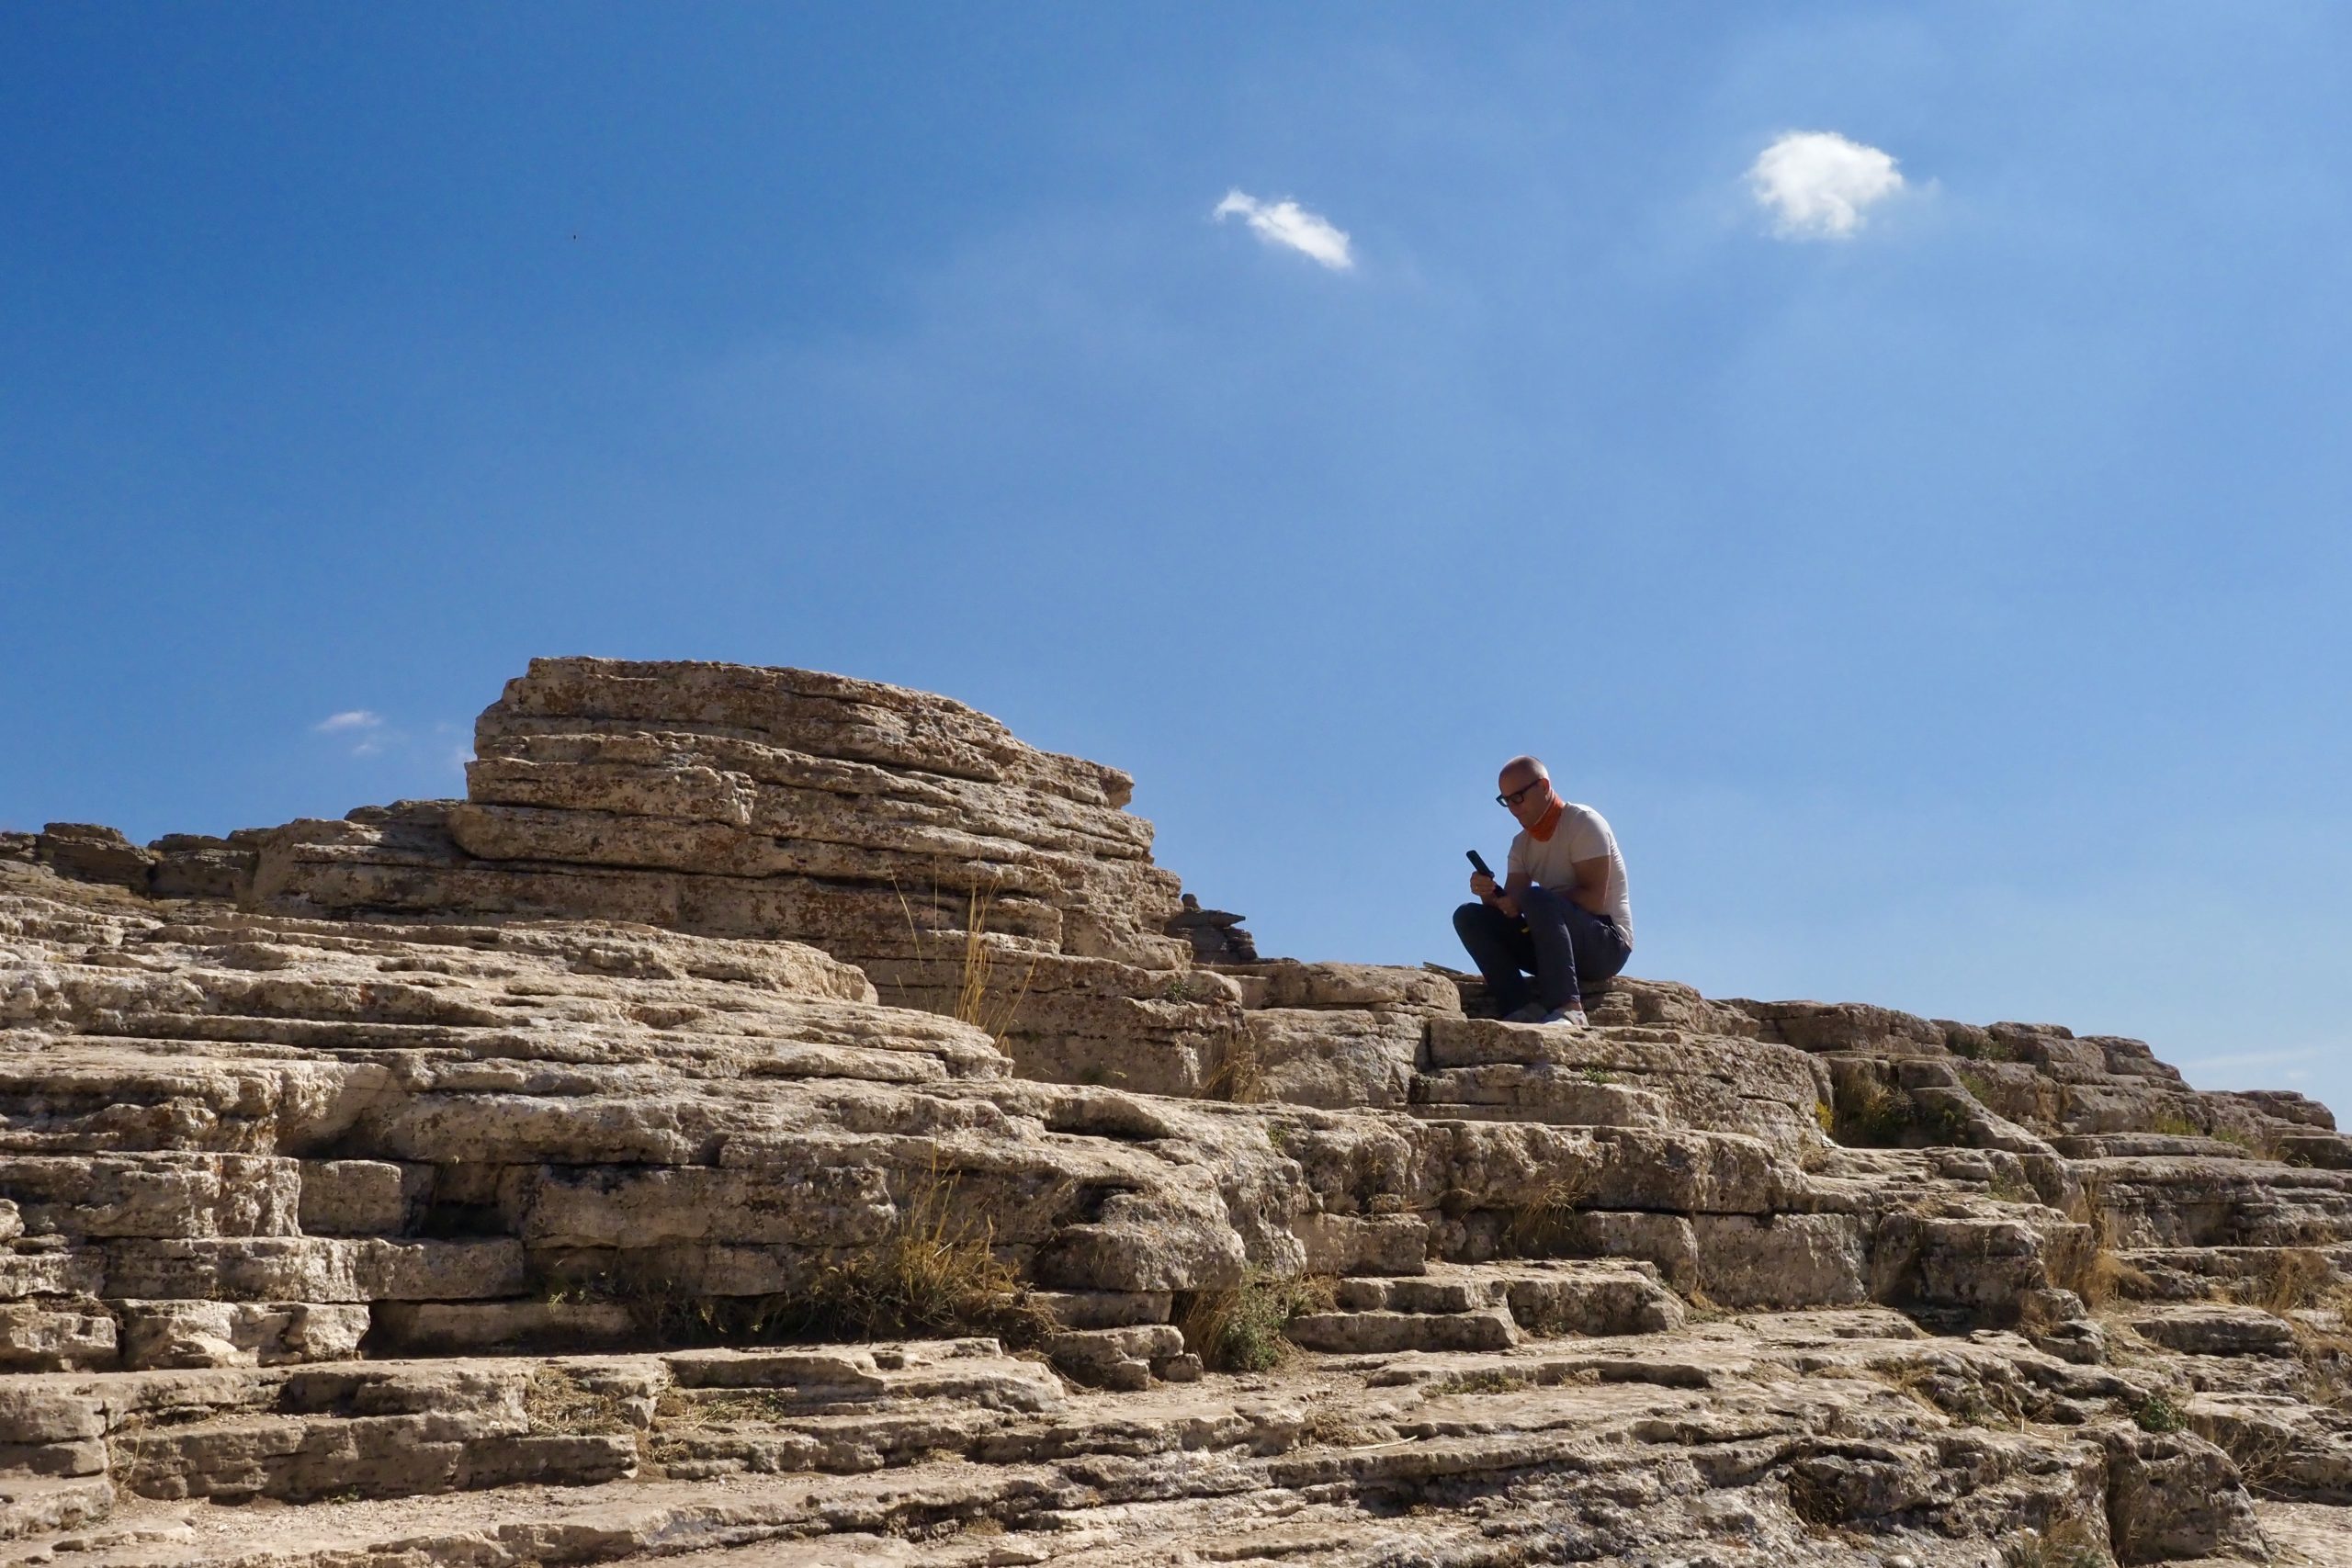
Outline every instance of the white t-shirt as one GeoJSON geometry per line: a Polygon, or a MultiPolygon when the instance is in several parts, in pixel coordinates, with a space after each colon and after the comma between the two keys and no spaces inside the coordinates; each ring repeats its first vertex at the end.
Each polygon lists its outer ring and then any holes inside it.
{"type": "Polygon", "coordinates": [[[1631,948],[1633,933],[1625,866],[1609,823],[1595,810],[1576,803],[1563,802],[1562,813],[1548,841],[1538,841],[1523,829],[1513,840],[1509,852],[1506,878],[1523,871],[1538,885],[1566,897],[1577,885],[1574,863],[1605,855],[1609,865],[1604,892],[1604,911],[1631,948]]]}

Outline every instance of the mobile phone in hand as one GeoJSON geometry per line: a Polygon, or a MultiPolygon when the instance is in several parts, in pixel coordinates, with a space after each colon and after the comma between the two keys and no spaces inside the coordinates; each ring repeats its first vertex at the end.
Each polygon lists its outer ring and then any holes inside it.
{"type": "Polygon", "coordinates": [[[1493,874],[1477,851],[1473,850],[1465,852],[1467,858],[1476,873],[1493,879],[1493,874]]]}

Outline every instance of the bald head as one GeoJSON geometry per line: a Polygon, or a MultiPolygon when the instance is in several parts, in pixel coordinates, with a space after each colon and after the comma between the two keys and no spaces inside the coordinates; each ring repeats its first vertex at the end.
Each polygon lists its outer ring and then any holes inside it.
{"type": "Polygon", "coordinates": [[[1498,798],[1522,827],[1534,828],[1552,809],[1555,799],[1545,763],[1528,754],[1510,759],[1498,776],[1498,798]]]}
{"type": "Polygon", "coordinates": [[[1514,758],[1505,764],[1498,777],[1501,791],[1508,793],[1535,781],[1549,781],[1550,775],[1547,768],[1542,761],[1531,755],[1521,755],[1514,758]]]}

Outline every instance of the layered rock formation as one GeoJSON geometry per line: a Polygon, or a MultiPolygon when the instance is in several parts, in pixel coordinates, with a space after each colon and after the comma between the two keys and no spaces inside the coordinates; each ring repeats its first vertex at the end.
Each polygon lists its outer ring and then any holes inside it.
{"type": "Polygon", "coordinates": [[[1028,1076],[1192,1094],[1213,1075],[1239,1026],[1229,989],[1205,976],[1182,983],[1191,947],[1162,931],[1178,908],[1178,881],[1150,861],[1151,825],[1124,811],[1133,782],[1115,769],[1026,747],[989,716],[939,696],[803,671],[540,659],[479,720],[466,802],[413,803],[334,822],[298,823],[266,837],[249,897],[261,908],[315,914],[597,916],[712,935],[801,940],[865,967],[889,1001],[987,1021],[1028,1076]],[[967,946],[992,963],[990,984],[967,996],[967,946]]]}
{"type": "Polygon", "coordinates": [[[945,699],[797,671],[545,660],[484,715],[468,798],[143,849],[87,825],[0,840],[0,1558],[114,1565],[1238,1562],[2057,1564],[2209,1560],[2327,1562],[2352,1516],[2352,1142],[2299,1096],[2199,1093],[2140,1043],[2034,1024],[1962,1025],[1857,1005],[1711,999],[1666,982],[1620,981],[1582,1032],[1482,1019],[1476,984],[1442,971],[1276,961],[1204,964],[1165,931],[1177,895],[1115,771],[1038,751],[945,699]]]}

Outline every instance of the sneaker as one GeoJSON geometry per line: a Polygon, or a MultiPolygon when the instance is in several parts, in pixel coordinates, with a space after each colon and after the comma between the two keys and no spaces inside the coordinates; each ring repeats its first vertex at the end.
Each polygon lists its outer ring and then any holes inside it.
{"type": "Polygon", "coordinates": [[[1534,1001],[1524,1005],[1503,1017],[1501,1021],[1528,1024],[1538,1024],[1550,1021],[1550,1015],[1541,1001],[1534,1001]]]}
{"type": "Polygon", "coordinates": [[[1544,1024],[1566,1024],[1580,1028],[1589,1027],[1588,1015],[1578,1006],[1566,1006],[1544,1013],[1541,1021],[1544,1024]]]}

